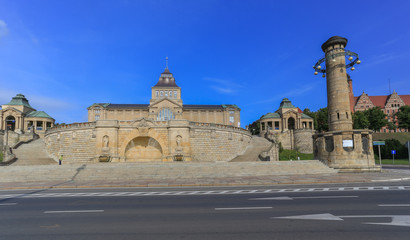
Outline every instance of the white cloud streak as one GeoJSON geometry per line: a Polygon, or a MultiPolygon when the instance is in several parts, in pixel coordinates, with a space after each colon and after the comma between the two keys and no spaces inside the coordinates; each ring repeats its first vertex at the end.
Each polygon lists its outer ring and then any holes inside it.
{"type": "Polygon", "coordinates": [[[0,19],[0,39],[6,36],[7,36],[9,31],[8,30],[7,25],[4,21],[0,19]]]}
{"type": "Polygon", "coordinates": [[[220,93],[225,94],[232,94],[244,88],[244,86],[235,82],[227,80],[217,78],[205,77],[203,79],[210,82],[217,83],[217,85],[212,85],[209,87],[220,93]]]}

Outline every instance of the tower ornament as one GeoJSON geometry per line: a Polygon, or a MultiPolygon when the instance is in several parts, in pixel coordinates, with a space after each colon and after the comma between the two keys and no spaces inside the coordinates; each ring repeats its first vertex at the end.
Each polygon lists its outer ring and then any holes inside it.
{"type": "MultiPolygon", "coordinates": [[[[343,48],[332,48],[334,49],[328,51],[323,58],[319,59],[313,67],[315,71],[314,74],[318,76],[318,73],[323,73],[322,77],[326,77],[326,64],[323,64],[327,61],[325,60],[335,61],[339,57],[345,57],[345,64],[343,64],[346,69],[350,69],[351,71],[355,70],[354,64],[360,64],[361,62],[359,58],[358,54],[348,50],[346,50],[343,48]]],[[[347,44],[347,39],[346,42],[347,44]]]]}

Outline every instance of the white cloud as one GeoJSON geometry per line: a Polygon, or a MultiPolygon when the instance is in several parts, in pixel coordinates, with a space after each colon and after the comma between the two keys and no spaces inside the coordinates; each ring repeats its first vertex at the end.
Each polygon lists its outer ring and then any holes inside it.
{"type": "Polygon", "coordinates": [[[7,25],[4,21],[0,19],[0,39],[4,37],[8,34],[8,30],[7,25]]]}
{"type": "Polygon", "coordinates": [[[246,106],[252,105],[256,105],[269,103],[276,102],[283,99],[283,98],[288,97],[286,98],[291,98],[292,96],[296,96],[301,95],[312,90],[318,83],[319,82],[315,82],[308,86],[304,87],[303,87],[286,92],[278,94],[271,98],[266,99],[249,104],[246,106]]]}
{"type": "Polygon", "coordinates": [[[207,81],[216,83],[219,85],[211,85],[210,87],[216,90],[217,92],[225,94],[232,94],[243,88],[244,88],[244,86],[235,82],[227,80],[216,78],[204,77],[203,79],[207,81]]]}

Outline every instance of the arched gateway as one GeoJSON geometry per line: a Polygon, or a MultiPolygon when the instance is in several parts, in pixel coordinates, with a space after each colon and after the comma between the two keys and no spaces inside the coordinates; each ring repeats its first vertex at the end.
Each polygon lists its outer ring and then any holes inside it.
{"type": "Polygon", "coordinates": [[[143,136],[145,137],[137,137],[131,140],[127,145],[125,149],[125,162],[145,162],[162,161],[163,153],[162,148],[158,141],[151,137],[143,136]]]}

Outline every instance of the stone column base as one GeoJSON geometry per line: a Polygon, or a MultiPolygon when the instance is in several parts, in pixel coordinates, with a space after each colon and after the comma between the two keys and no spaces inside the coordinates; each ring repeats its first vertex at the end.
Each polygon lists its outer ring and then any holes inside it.
{"type": "Polygon", "coordinates": [[[372,142],[372,130],[347,130],[345,131],[334,131],[323,133],[313,135],[314,154],[316,159],[323,162],[332,168],[339,169],[339,172],[369,172],[380,171],[380,167],[376,166],[375,163],[372,142]]]}

